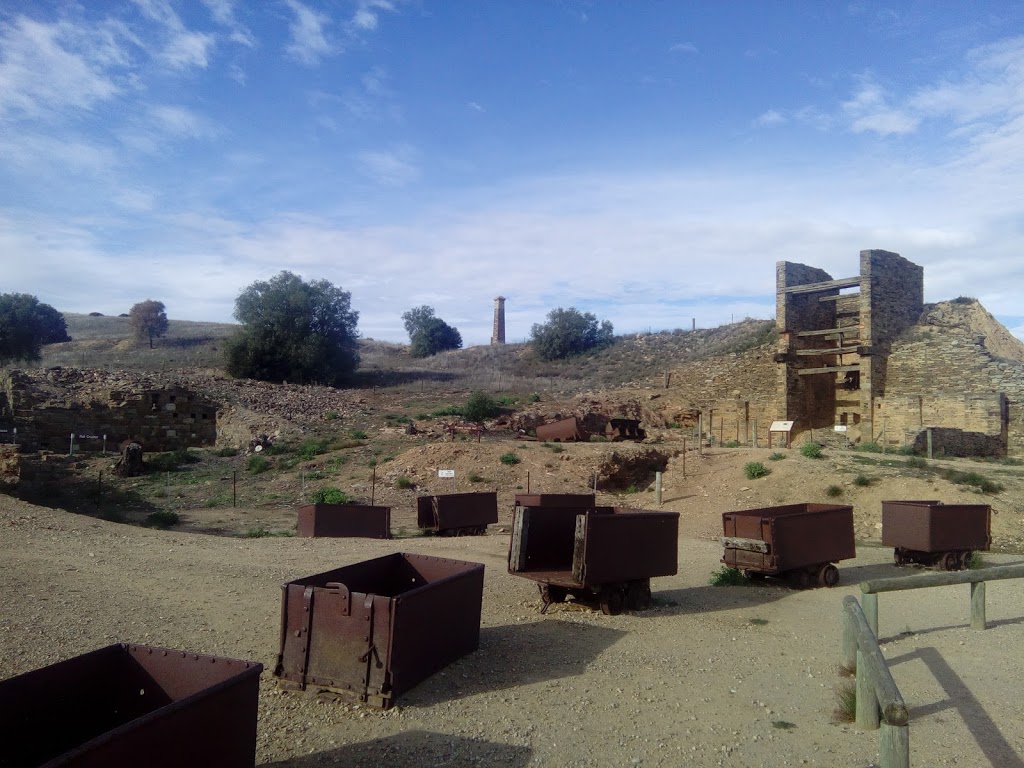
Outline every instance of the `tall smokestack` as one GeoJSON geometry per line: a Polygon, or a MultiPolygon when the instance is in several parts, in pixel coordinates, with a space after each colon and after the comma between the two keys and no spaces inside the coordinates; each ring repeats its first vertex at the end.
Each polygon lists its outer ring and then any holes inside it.
{"type": "Polygon", "coordinates": [[[491,341],[491,345],[505,344],[505,311],[504,307],[505,297],[499,296],[494,299],[495,304],[494,308],[493,327],[491,341]]]}

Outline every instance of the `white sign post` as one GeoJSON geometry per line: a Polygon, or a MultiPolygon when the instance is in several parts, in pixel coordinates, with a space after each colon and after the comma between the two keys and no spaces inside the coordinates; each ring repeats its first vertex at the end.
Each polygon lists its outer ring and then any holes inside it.
{"type": "Polygon", "coordinates": [[[452,482],[452,487],[453,493],[456,490],[455,469],[438,469],[438,478],[451,478],[452,482]]]}

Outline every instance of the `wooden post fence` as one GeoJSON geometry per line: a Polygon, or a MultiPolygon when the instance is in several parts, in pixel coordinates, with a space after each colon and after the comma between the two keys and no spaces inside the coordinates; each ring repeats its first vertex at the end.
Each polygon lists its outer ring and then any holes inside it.
{"type": "Polygon", "coordinates": [[[1017,578],[1024,578],[1024,564],[997,566],[968,571],[927,573],[903,577],[879,579],[862,582],[860,586],[862,594],[863,611],[874,634],[878,636],[878,594],[883,592],[902,591],[931,587],[964,584],[971,584],[970,597],[971,628],[982,630],[986,628],[985,582],[990,581],[1017,578]]]}
{"type": "Polygon", "coordinates": [[[877,637],[870,627],[864,613],[855,597],[849,595],[843,599],[843,665],[856,673],[856,726],[868,730],[880,729],[879,750],[881,768],[909,768],[909,714],[904,701],[878,645],[877,637]]]}

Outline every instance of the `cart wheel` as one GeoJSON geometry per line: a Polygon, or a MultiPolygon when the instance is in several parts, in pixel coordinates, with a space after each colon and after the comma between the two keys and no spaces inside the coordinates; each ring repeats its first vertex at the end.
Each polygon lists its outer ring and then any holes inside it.
{"type": "Polygon", "coordinates": [[[818,584],[825,587],[831,588],[837,585],[839,581],[839,572],[836,566],[832,564],[827,564],[818,571],[818,584]]]}
{"type": "Polygon", "coordinates": [[[903,566],[907,564],[908,560],[904,552],[901,548],[895,548],[893,558],[895,566],[903,566]]]}
{"type": "Polygon", "coordinates": [[[947,552],[942,556],[940,561],[942,569],[946,571],[950,571],[957,570],[959,563],[959,559],[956,553],[952,552],[947,552]]]}
{"type": "Polygon", "coordinates": [[[796,579],[798,587],[801,589],[806,589],[811,587],[814,579],[814,572],[807,570],[802,570],[797,573],[796,579]]]}
{"type": "Polygon", "coordinates": [[[629,583],[626,595],[626,607],[630,610],[644,610],[650,607],[651,603],[651,592],[649,580],[637,580],[629,583]]]}
{"type": "Polygon", "coordinates": [[[971,551],[965,551],[960,554],[958,560],[960,569],[965,570],[969,569],[974,553],[971,551]]]}
{"type": "Polygon", "coordinates": [[[621,585],[617,584],[603,586],[601,590],[600,597],[600,604],[602,612],[607,615],[616,615],[621,613],[625,603],[625,596],[621,585]]]}
{"type": "Polygon", "coordinates": [[[543,604],[541,613],[546,613],[549,606],[553,603],[564,603],[568,595],[568,591],[566,588],[548,584],[538,584],[541,598],[543,604]]]}

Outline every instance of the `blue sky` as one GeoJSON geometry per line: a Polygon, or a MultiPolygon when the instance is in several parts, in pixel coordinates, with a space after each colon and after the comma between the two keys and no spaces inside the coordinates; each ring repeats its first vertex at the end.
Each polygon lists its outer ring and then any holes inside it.
{"type": "Polygon", "coordinates": [[[229,321],[239,291],[284,269],[350,290],[363,336],[405,342],[401,312],[425,303],[461,331],[467,345],[488,343],[494,296],[507,296],[507,340],[523,340],[551,308],[573,306],[612,321],[617,332],[716,326],[742,317],[774,317],[774,263],[783,259],[813,264],[840,278],[856,274],[860,249],[884,247],[924,266],[926,302],[972,295],[1024,339],[1024,2],[647,2],[560,0],[260,0],[90,0],[82,3],[0,1],[0,291],[29,292],[62,311],[120,313],[147,297],[162,300],[172,319],[229,321]]]}

